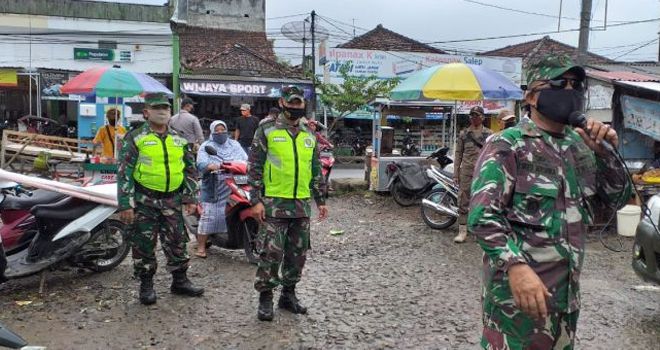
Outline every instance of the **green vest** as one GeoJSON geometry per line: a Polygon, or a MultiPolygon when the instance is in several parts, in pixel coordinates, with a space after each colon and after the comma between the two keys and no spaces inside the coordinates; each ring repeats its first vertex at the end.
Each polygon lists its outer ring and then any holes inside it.
{"type": "Polygon", "coordinates": [[[301,130],[294,139],[286,129],[265,130],[268,148],[267,158],[264,169],[265,196],[289,199],[305,199],[310,198],[310,186],[312,179],[312,162],[316,145],[316,140],[314,136],[305,130],[301,130]]]}
{"type": "Polygon", "coordinates": [[[133,176],[137,183],[150,190],[161,192],[170,192],[179,189],[184,180],[185,174],[184,153],[187,146],[187,139],[176,135],[168,134],[164,140],[155,133],[151,132],[137,137],[134,141],[139,154],[137,163],[134,171],[133,176]]]}

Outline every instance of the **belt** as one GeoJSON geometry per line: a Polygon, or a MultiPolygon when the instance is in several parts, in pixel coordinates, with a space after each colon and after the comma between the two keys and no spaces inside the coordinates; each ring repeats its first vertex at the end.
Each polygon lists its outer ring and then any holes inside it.
{"type": "Polygon", "coordinates": [[[171,198],[180,193],[180,191],[181,187],[180,187],[173,191],[169,192],[164,192],[152,190],[147,188],[136,182],[135,185],[135,189],[136,191],[148,196],[149,197],[157,199],[167,199],[171,198]]]}

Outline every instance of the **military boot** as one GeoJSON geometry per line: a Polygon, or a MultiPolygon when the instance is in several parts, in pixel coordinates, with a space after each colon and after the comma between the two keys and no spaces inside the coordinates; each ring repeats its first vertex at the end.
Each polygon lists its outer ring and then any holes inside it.
{"type": "Polygon", "coordinates": [[[185,270],[178,270],[172,272],[173,277],[173,281],[170,289],[173,294],[183,295],[187,296],[196,297],[201,296],[205,293],[203,288],[194,286],[188,278],[185,270]]]}
{"type": "Polygon", "coordinates": [[[454,238],[454,242],[457,243],[462,243],[466,241],[468,232],[467,233],[467,229],[465,225],[459,225],[459,231],[458,235],[454,238]]]}
{"type": "Polygon", "coordinates": [[[146,305],[150,305],[155,304],[157,300],[157,296],[155,291],[153,287],[153,276],[140,276],[141,281],[139,293],[139,299],[142,304],[146,305]]]}
{"type": "Polygon", "coordinates": [[[284,286],[278,303],[278,307],[289,311],[295,314],[307,314],[307,308],[301,305],[295,293],[295,286],[284,286]]]}
{"type": "Polygon", "coordinates": [[[273,292],[271,291],[260,292],[259,300],[258,313],[257,315],[259,320],[264,321],[272,321],[274,316],[273,313],[273,292]]]}

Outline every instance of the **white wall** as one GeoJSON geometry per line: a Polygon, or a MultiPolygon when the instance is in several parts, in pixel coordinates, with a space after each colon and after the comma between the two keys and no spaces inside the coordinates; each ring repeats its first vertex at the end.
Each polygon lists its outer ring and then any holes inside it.
{"type": "Polygon", "coordinates": [[[106,20],[0,14],[0,33],[11,33],[0,37],[0,67],[44,68],[81,71],[96,66],[119,64],[126,69],[146,73],[172,73],[172,64],[171,31],[168,23],[112,21],[106,20]],[[74,48],[98,48],[98,40],[117,41],[117,50],[126,50],[133,51],[133,62],[121,62],[74,60],[74,48]]]}

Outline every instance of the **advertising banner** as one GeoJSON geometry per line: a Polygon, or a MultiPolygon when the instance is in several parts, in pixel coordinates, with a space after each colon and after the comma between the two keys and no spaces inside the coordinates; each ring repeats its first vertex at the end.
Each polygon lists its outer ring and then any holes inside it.
{"type": "Polygon", "coordinates": [[[656,140],[660,140],[660,104],[659,102],[623,95],[621,97],[622,109],[625,128],[633,129],[656,140]]]}
{"type": "Polygon", "coordinates": [[[497,72],[505,76],[518,85],[522,84],[522,59],[518,58],[468,55],[453,55],[411,52],[400,52],[336,48],[327,48],[321,45],[319,51],[316,72],[317,77],[328,79],[330,83],[341,83],[339,72],[339,67],[350,61],[351,65],[349,74],[355,76],[368,76],[373,75],[383,79],[398,77],[404,78],[419,70],[440,64],[449,63],[462,63],[478,65],[497,72]]]}

